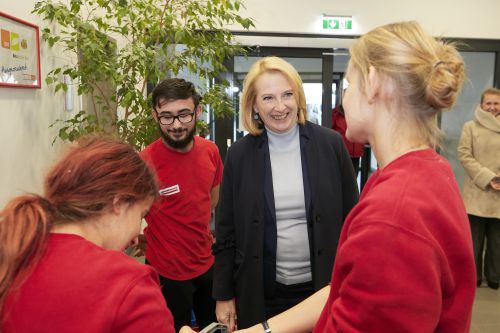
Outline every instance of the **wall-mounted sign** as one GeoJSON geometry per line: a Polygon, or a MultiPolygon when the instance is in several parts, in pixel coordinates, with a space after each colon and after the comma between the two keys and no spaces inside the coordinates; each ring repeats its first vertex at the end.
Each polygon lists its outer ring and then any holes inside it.
{"type": "Polygon", "coordinates": [[[39,34],[39,28],[35,25],[21,20],[0,11],[0,86],[39,88],[41,87],[40,72],[40,57],[39,34]]]}
{"type": "Polygon", "coordinates": [[[343,16],[337,17],[332,17],[334,16],[330,17],[324,17],[323,20],[323,30],[352,30],[352,17],[343,16]]]}

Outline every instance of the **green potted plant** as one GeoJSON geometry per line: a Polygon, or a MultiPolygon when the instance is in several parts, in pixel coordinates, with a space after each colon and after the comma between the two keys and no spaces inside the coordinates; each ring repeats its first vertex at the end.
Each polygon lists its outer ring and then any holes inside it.
{"type": "Polygon", "coordinates": [[[233,112],[231,100],[225,92],[229,83],[223,80],[213,81],[225,70],[224,61],[232,55],[245,53],[242,46],[232,43],[232,35],[229,26],[238,26],[246,30],[253,26],[253,21],[238,14],[242,5],[241,1],[227,0],[71,0],[66,4],[45,0],[36,3],[33,11],[48,23],[42,30],[42,37],[51,47],[57,46],[75,62],[51,69],[46,78],[46,82],[55,86],[55,91],[67,91],[69,82],[74,82],[78,94],[86,97],[82,107],[71,119],[59,119],[51,126],[60,126],[57,138],[71,141],[82,135],[93,132],[104,132],[112,134],[140,149],[157,138],[157,131],[152,119],[147,91],[148,84],[154,84],[161,79],[187,72],[199,78],[201,82],[212,82],[207,89],[202,88],[202,103],[212,109],[216,117],[233,112]]]}

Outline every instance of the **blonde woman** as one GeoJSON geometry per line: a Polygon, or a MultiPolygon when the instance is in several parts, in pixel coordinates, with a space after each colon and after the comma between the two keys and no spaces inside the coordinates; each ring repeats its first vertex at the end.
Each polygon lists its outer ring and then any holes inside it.
{"type": "Polygon", "coordinates": [[[487,239],[484,260],[484,272],[489,288],[498,289],[500,280],[500,157],[500,90],[492,88],[484,91],[481,97],[481,102],[475,111],[473,120],[466,123],[463,128],[458,148],[458,156],[466,172],[462,194],[469,217],[474,248],[474,255],[476,266],[476,274],[477,286],[481,286],[483,273],[483,250],[485,241],[487,239]]]}
{"type": "Polygon", "coordinates": [[[226,159],[221,188],[216,234],[213,295],[216,300],[216,312],[218,320],[228,325],[232,329],[249,327],[293,306],[329,283],[336,251],[337,242],[344,219],[357,201],[358,191],[350,158],[339,134],[330,129],[306,121],[306,103],[301,80],[295,68],[283,59],[275,57],[266,57],[256,62],[249,71],[245,80],[241,101],[241,111],[245,127],[250,133],[231,146],[226,159]]]}

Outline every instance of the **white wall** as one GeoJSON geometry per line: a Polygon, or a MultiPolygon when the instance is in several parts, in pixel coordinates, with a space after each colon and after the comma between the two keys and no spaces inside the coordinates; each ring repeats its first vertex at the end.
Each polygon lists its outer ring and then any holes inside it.
{"type": "Polygon", "coordinates": [[[323,14],[336,15],[348,15],[353,17],[353,35],[360,35],[380,25],[397,21],[418,20],[431,34],[448,37],[500,39],[500,30],[498,24],[500,9],[500,1],[496,0],[391,0],[375,1],[366,0],[243,0],[246,8],[245,15],[255,18],[257,31],[288,33],[324,33],[321,28],[321,21],[323,14]]]}
{"type": "MultiPolygon", "coordinates": [[[[45,84],[44,79],[49,70],[54,67],[54,64],[61,61],[60,54],[57,58],[47,45],[41,43],[41,65],[42,89],[29,89],[0,87],[0,209],[12,196],[26,192],[42,192],[43,174],[56,158],[60,150],[61,144],[51,145],[52,140],[57,134],[56,130],[47,128],[57,119],[66,116],[64,110],[64,98],[62,94],[55,95],[53,89],[45,84]]],[[[31,13],[35,1],[22,1],[0,0],[0,10],[21,19],[42,27],[42,22],[31,13]]]]}
{"type": "MultiPolygon", "coordinates": [[[[500,0],[421,0],[417,1],[391,0],[380,1],[360,0],[341,1],[336,0],[245,0],[246,9],[244,15],[255,18],[257,31],[284,33],[295,33],[324,34],[320,29],[322,14],[353,15],[354,24],[352,34],[359,35],[379,25],[399,20],[417,20],[430,32],[437,36],[451,37],[500,39],[500,29],[498,29],[498,13],[500,13],[500,0]]],[[[48,129],[49,125],[57,119],[70,117],[71,113],[64,111],[64,94],[54,94],[53,87],[49,87],[42,81],[42,89],[28,89],[0,88],[0,208],[4,205],[11,196],[27,191],[41,191],[43,174],[58,156],[61,149],[61,144],[50,145],[57,133],[56,129],[48,129]]],[[[31,12],[36,1],[32,0],[13,1],[9,0],[0,0],[0,10],[29,22],[36,24],[43,28],[45,24],[31,12]]],[[[267,38],[269,44],[275,46],[334,47],[330,38],[267,38]]],[[[67,61],[61,53],[51,50],[42,41],[41,48],[41,58],[42,80],[55,65],[67,61]]],[[[263,44],[266,38],[260,37],[253,40],[248,40],[248,44],[263,44]]]]}

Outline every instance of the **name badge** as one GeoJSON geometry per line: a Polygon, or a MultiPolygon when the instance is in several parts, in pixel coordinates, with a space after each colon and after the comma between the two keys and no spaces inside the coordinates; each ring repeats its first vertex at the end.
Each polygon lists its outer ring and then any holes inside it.
{"type": "Polygon", "coordinates": [[[178,184],[172,186],[159,190],[159,192],[160,196],[169,196],[178,193],[180,193],[180,188],[178,184]]]}

